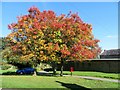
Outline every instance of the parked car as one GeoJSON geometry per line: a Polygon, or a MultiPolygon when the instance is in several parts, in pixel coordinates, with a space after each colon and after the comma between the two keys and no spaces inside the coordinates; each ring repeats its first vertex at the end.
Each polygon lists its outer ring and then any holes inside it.
{"type": "Polygon", "coordinates": [[[20,69],[15,72],[18,74],[22,74],[20,75],[25,74],[33,74],[35,70],[34,68],[23,68],[25,69],[20,69]]]}

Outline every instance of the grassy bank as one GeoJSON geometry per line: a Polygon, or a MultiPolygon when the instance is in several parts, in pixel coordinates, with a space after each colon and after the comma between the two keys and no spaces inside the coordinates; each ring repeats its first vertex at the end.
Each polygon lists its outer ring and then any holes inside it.
{"type": "Polygon", "coordinates": [[[77,88],[85,89],[89,88],[93,89],[94,88],[118,88],[118,83],[109,82],[105,81],[91,80],[78,78],[69,76],[67,77],[58,77],[48,76],[50,77],[46,76],[0,76],[1,79],[2,77],[2,88],[64,88],[71,89],[76,87],[77,88]]]}
{"type": "MultiPolygon", "coordinates": [[[[75,71],[72,73],[73,75],[82,76],[89,76],[98,77],[105,78],[116,79],[120,79],[119,74],[120,76],[120,74],[110,73],[96,72],[90,71],[92,72],[88,71],[75,71]]],[[[71,73],[68,71],[64,71],[63,73],[67,75],[70,75],[71,73]]],[[[59,73],[58,71],[57,73],[59,73]]]]}

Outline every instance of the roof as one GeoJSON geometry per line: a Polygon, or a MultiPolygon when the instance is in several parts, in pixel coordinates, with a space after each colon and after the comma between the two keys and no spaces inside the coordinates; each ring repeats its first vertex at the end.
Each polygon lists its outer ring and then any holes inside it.
{"type": "Polygon", "coordinates": [[[113,49],[109,50],[104,50],[104,52],[100,55],[120,55],[120,49],[113,49]]]}

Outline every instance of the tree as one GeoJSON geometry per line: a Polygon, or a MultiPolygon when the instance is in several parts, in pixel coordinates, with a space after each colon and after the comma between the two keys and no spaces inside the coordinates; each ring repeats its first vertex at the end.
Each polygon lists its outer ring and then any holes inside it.
{"type": "Polygon", "coordinates": [[[6,45],[5,38],[4,37],[0,37],[0,50],[5,49],[6,45]]]}
{"type": "Polygon", "coordinates": [[[30,12],[26,15],[25,15],[18,17],[18,21],[17,23],[13,23],[9,25],[8,26],[9,29],[13,31],[6,37],[7,42],[9,42],[9,47],[10,47],[8,52],[11,52],[8,54],[4,55],[5,59],[7,56],[8,61],[12,64],[16,65],[20,64],[27,64],[32,65],[36,67],[37,64],[41,62],[52,62],[55,69],[55,63],[61,62],[61,75],[62,77],[63,63],[67,60],[76,60],[83,61],[83,60],[95,58],[99,53],[100,51],[100,49],[98,45],[99,40],[95,39],[92,33],[92,29],[91,25],[83,22],[80,18],[76,12],[76,14],[69,12],[68,15],[60,14],[62,15],[57,16],[54,12],[50,10],[41,12],[38,8],[34,7],[32,7],[27,11],[30,12]]]}

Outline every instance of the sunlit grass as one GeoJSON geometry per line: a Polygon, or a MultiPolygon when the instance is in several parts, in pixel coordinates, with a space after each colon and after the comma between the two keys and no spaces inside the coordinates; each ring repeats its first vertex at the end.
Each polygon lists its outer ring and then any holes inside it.
{"type": "Polygon", "coordinates": [[[70,76],[66,77],[61,77],[57,76],[59,77],[48,76],[0,76],[1,77],[2,77],[2,88],[68,88],[67,85],[70,86],[70,85],[75,86],[77,86],[87,88],[118,88],[118,83],[104,81],[92,80],[78,78],[70,76]]]}

